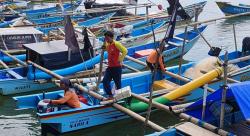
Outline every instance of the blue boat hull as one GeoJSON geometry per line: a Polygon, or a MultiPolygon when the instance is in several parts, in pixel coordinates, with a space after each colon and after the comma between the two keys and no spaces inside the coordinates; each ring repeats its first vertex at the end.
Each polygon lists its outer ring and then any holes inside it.
{"type": "Polygon", "coordinates": [[[218,6],[225,15],[239,14],[241,13],[250,12],[250,7],[248,6],[233,5],[226,2],[216,2],[218,6]]]}
{"type": "Polygon", "coordinates": [[[4,80],[0,80],[0,94],[5,95],[9,95],[14,94],[27,92],[39,90],[39,91],[44,90],[51,89],[49,88],[57,87],[52,83],[40,83],[36,81],[31,80],[27,80],[25,77],[24,79],[20,79],[4,80]]]}
{"type": "MultiPolygon", "coordinates": [[[[99,125],[119,120],[130,117],[125,114],[110,106],[99,105],[99,100],[92,98],[92,102],[88,96],[88,104],[81,103],[82,107],[77,109],[63,110],[54,112],[46,113],[37,113],[41,124],[49,125],[54,128],[61,133],[68,132],[81,129],[99,125]]],[[[122,79],[122,86],[130,86],[133,93],[140,94],[148,93],[150,88],[150,84],[152,81],[151,72],[146,72],[143,74],[139,74],[139,75],[122,79]]],[[[37,94],[25,96],[14,97],[16,104],[19,109],[23,109],[36,108],[39,101],[45,98],[46,99],[57,99],[63,96],[63,91],[50,92],[45,94],[46,95],[41,94],[37,94]]],[[[193,63],[183,65],[182,70],[184,71],[193,65],[193,63]]],[[[176,66],[170,68],[169,71],[176,73],[178,72],[178,67],[176,66]]],[[[161,79],[161,75],[157,75],[157,80],[161,79]]],[[[171,77],[166,76],[165,78],[171,80],[171,77]]],[[[174,101],[173,101],[172,105],[179,103],[174,101]]],[[[193,101],[190,99],[186,99],[186,101],[193,101]]],[[[143,115],[143,112],[139,113],[143,115]]],[[[102,84],[101,87],[102,89],[102,84]]]]}

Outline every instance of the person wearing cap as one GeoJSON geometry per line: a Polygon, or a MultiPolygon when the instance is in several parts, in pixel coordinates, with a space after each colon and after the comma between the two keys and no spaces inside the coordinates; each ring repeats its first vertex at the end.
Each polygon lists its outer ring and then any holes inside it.
{"type": "Polygon", "coordinates": [[[163,71],[165,71],[164,62],[164,58],[160,52],[162,52],[161,49],[165,46],[161,46],[155,50],[152,51],[147,58],[146,63],[149,68],[150,68],[151,72],[153,72],[155,68],[157,63],[158,63],[158,67],[163,71]],[[156,58],[159,57],[158,59],[156,58]]]}
{"type": "Polygon", "coordinates": [[[116,89],[120,89],[121,87],[121,81],[122,67],[122,63],[128,51],[127,50],[120,42],[114,40],[114,36],[113,32],[109,31],[106,31],[104,35],[105,37],[104,46],[101,48],[107,51],[108,55],[108,67],[105,72],[104,77],[102,83],[103,81],[104,90],[109,97],[108,99],[112,99],[113,97],[110,84],[111,80],[113,79],[115,83],[116,89]]]}
{"type": "Polygon", "coordinates": [[[46,99],[42,101],[46,102],[44,103],[57,104],[67,104],[69,107],[74,108],[80,108],[80,102],[78,97],[74,90],[70,88],[71,84],[70,80],[66,78],[62,78],[60,81],[60,86],[63,90],[64,88],[64,97],[57,100],[46,99]]]}

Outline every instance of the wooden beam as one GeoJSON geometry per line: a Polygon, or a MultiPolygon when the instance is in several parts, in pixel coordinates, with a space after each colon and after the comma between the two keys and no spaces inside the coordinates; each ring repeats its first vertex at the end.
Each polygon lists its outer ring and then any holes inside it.
{"type": "Polygon", "coordinates": [[[1,60],[0,59],[0,63],[5,69],[9,69],[9,67],[1,60]]]}
{"type": "Polygon", "coordinates": [[[23,66],[27,67],[28,65],[26,63],[19,59],[10,54],[5,51],[1,49],[0,51],[4,54],[12,59],[23,66]]]}

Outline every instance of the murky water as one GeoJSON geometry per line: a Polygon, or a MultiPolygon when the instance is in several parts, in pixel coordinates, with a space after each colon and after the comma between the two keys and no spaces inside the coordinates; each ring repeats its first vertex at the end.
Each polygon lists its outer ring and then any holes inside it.
{"type": "MultiPolygon", "coordinates": [[[[36,117],[35,111],[31,110],[26,110],[22,111],[18,110],[15,110],[15,104],[11,97],[13,96],[0,96],[0,135],[19,136],[36,135],[40,135],[40,126],[38,121],[36,117]]],[[[236,24],[236,38],[238,49],[241,50],[242,39],[246,36],[250,36],[250,16],[244,16],[231,19],[222,20],[214,22],[209,23],[208,29],[204,32],[204,36],[209,42],[212,46],[223,47],[223,51],[227,50],[232,52],[235,48],[233,32],[233,24],[236,24]]],[[[108,132],[109,136],[124,135],[124,136],[141,135],[143,134],[142,124],[132,119],[128,119],[91,128],[71,133],[65,134],[66,136],[79,135],[95,136],[104,135],[108,132]]],[[[207,53],[209,48],[206,44],[203,39],[199,39],[199,40],[194,46],[184,57],[185,59],[190,60],[197,61],[202,59],[208,56],[207,53]]],[[[209,0],[204,10],[199,17],[200,21],[224,16],[217,6],[213,0],[209,0]]],[[[180,121],[172,115],[162,112],[154,112],[152,115],[152,121],[160,124],[161,126],[168,127],[180,121]]],[[[166,8],[166,0],[154,0],[155,3],[161,3],[166,8]]],[[[196,1],[190,0],[182,0],[180,1],[186,5],[190,2],[194,3],[196,1]]],[[[240,0],[239,2],[250,4],[250,2],[246,0],[240,0]]],[[[153,131],[151,130],[147,130],[147,134],[153,131]]],[[[158,11],[155,7],[152,11],[158,11]]]]}

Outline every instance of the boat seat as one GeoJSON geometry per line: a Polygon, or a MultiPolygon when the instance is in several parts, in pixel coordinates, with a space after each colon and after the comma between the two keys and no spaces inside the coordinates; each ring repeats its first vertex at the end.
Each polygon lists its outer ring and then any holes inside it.
{"type": "MultiPolygon", "coordinates": [[[[175,37],[173,38],[183,41],[185,40],[182,38],[178,37],[175,37]]],[[[188,42],[190,41],[187,39],[184,41],[188,42]]]]}
{"type": "Polygon", "coordinates": [[[17,79],[23,79],[23,77],[14,71],[12,70],[7,70],[8,74],[9,74],[16,78],[17,79]]]}
{"type": "Polygon", "coordinates": [[[168,45],[169,44],[176,46],[181,46],[181,44],[178,44],[174,42],[168,41],[168,45]]]}

